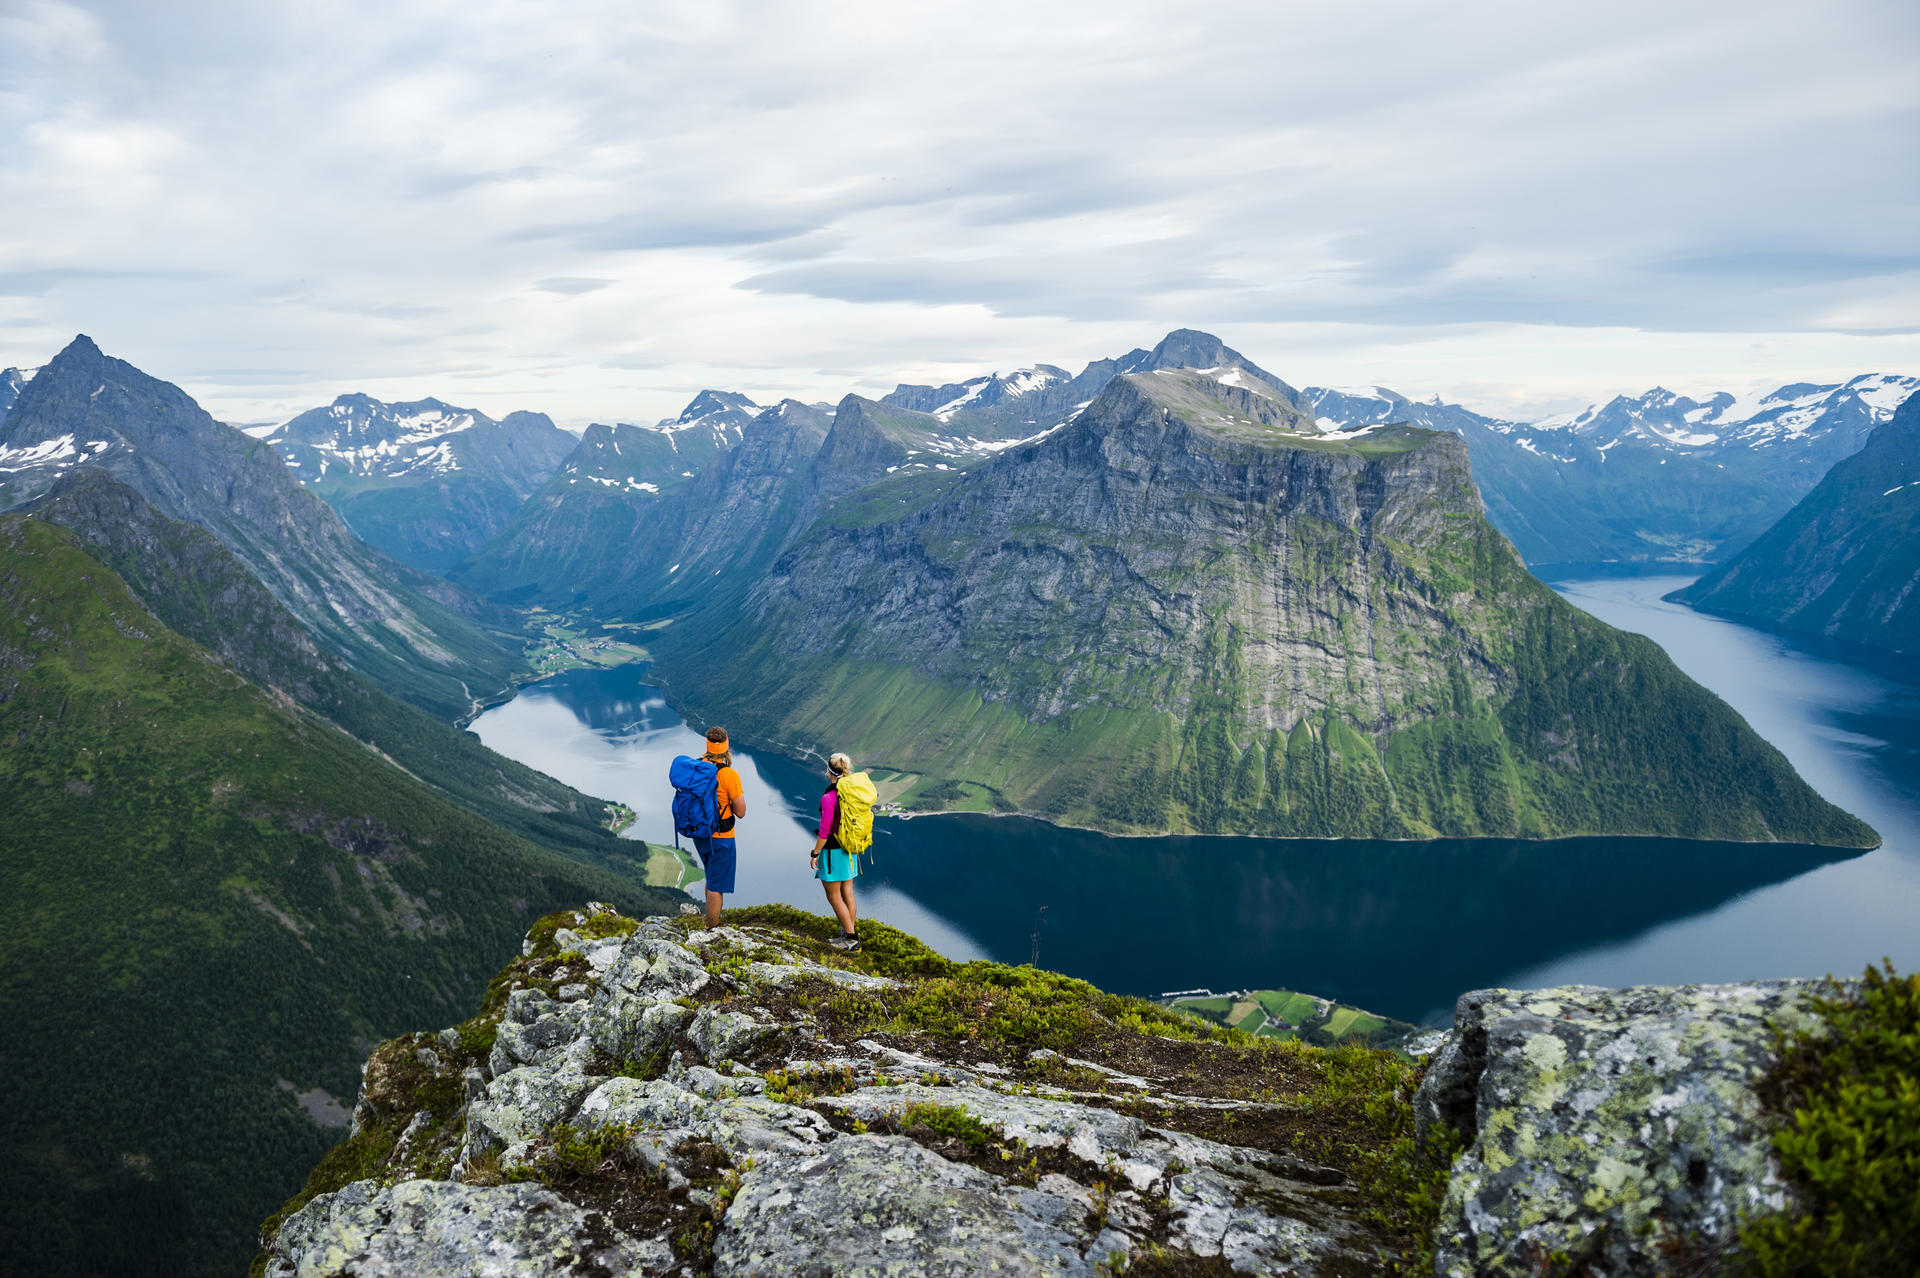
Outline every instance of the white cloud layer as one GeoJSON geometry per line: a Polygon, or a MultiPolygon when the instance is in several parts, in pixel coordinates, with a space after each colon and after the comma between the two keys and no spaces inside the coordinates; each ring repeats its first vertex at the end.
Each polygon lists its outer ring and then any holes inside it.
{"type": "Polygon", "coordinates": [[[1911,0],[1541,3],[1218,3],[1187,11],[1157,3],[505,3],[501,2],[0,3],[0,363],[38,364],[79,330],[241,421],[285,416],[347,390],[443,398],[495,412],[540,407],[566,422],[662,417],[706,385],[819,399],[1042,360],[1076,367],[1185,325],[1210,329],[1295,383],[1379,383],[1503,412],[1557,406],[1656,382],[1700,392],[1920,368],[1920,15],[1911,0]]]}

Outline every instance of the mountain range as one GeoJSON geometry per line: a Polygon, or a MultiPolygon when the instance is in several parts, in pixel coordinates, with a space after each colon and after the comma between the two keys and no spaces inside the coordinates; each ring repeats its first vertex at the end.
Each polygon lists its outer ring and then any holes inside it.
{"type": "MultiPolygon", "coordinates": [[[[543,603],[646,624],[656,677],[686,713],[797,756],[845,748],[912,807],[1004,810],[1113,831],[1399,837],[1637,833],[1869,846],[1874,831],[1820,799],[1733,711],[1680,673],[1655,644],[1577,612],[1531,575],[1480,499],[1476,430],[1537,457],[1498,425],[1358,421],[1362,399],[1296,389],[1208,335],[1184,330],[1072,377],[1053,366],[823,406],[706,390],[670,423],[593,427],[558,460],[551,423],[527,413],[494,422],[433,400],[391,406],[359,395],[251,434],[215,421],[183,392],[77,339],[36,374],[0,377],[0,746],[0,1011],[16,1029],[0,1059],[16,1087],[0,1136],[19,1156],[0,1175],[0,1251],[39,1272],[221,1271],[330,1136],[367,1044],[468,1003],[535,912],[590,897],[661,912],[681,898],[646,888],[594,799],[491,753],[453,723],[525,674],[525,622],[511,605],[543,603]],[[354,535],[367,511],[407,524],[420,554],[481,545],[444,580],[408,566],[354,535]],[[530,494],[481,544],[478,497],[487,483],[530,494]]],[[[1906,410],[1828,478],[1841,508],[1913,450],[1906,410]]],[[[1555,427],[1615,464],[1660,431],[1618,415],[1555,427]]],[[[1884,388],[1829,391],[1824,441],[1884,388]]]]}
{"type": "MultiPolygon", "coordinates": [[[[641,592],[664,625],[652,636],[658,678],[695,718],[725,717],[749,738],[807,750],[841,749],[917,779],[905,792],[941,806],[989,806],[1102,829],[1389,837],[1616,832],[1871,843],[1872,834],[1816,797],[1734,713],[1679,673],[1655,645],[1587,618],[1538,582],[1484,519],[1464,444],[1451,433],[1397,426],[1330,432],[1269,379],[1177,367],[1162,354],[1153,367],[1117,376],[1073,418],[1006,447],[933,453],[956,423],[849,397],[814,456],[781,488],[781,517],[754,502],[737,543],[710,527],[673,550],[693,589],[641,592]]],[[[1247,367],[1212,351],[1207,370],[1247,367]]]]}
{"type": "Polygon", "coordinates": [[[136,490],[164,514],[198,524],[215,536],[327,647],[392,692],[448,718],[470,711],[475,699],[504,687],[520,660],[519,618],[429,574],[404,567],[356,538],[327,505],[303,489],[271,446],[214,420],[180,389],[105,355],[83,334],[28,382],[0,427],[0,510],[16,508],[48,492],[62,476],[82,464],[108,471],[136,490]]]}
{"type": "MultiPolygon", "coordinates": [[[[1730,558],[1789,509],[1835,462],[1854,453],[1920,379],[1873,373],[1835,384],[1798,383],[1746,397],[1722,392],[1696,401],[1661,388],[1537,420],[1504,419],[1434,397],[1420,402],[1383,387],[1293,389],[1226,348],[1213,336],[1184,329],[1159,346],[1089,363],[1078,375],[1045,363],[939,386],[902,384],[878,402],[931,416],[948,427],[956,450],[1015,439],[1056,425],[1084,408],[1113,377],[1163,366],[1214,370],[1229,385],[1238,376],[1268,384],[1332,430],[1400,422],[1453,431],[1467,439],[1490,518],[1535,570],[1549,575],[1632,566],[1677,571],[1730,558]]],[[[539,413],[515,412],[498,421],[433,399],[390,404],[357,393],[279,424],[247,428],[282,452],[306,486],[334,506],[360,537],[410,566],[456,577],[487,592],[553,600],[563,592],[539,582],[549,547],[564,539],[568,488],[598,487],[637,495],[661,491],[689,478],[760,414],[782,408],[830,415],[831,408],[788,400],[765,409],[738,392],[709,389],[696,396],[679,417],[648,426],[593,424],[579,441],[539,413]]],[[[600,502],[588,523],[588,539],[605,541],[629,512],[619,502],[600,502]]],[[[0,423],[29,374],[11,368],[0,374],[0,423]]]]}
{"type": "Polygon", "coordinates": [[[349,394],[276,426],[249,429],[280,452],[305,487],[332,505],[360,538],[414,568],[441,574],[466,558],[500,527],[573,450],[577,440],[539,412],[513,412],[498,422],[477,411],[452,407],[436,399],[388,404],[363,394],[349,394]]]}
{"type": "Polygon", "coordinates": [[[1700,608],[1763,624],[1902,654],[1920,654],[1920,394],[1908,398],[1886,423],[1875,429],[1860,452],[1837,463],[1791,511],[1737,557],[1672,596],[1700,608]]]}
{"type": "Polygon", "coordinates": [[[1724,392],[1699,402],[1659,389],[1535,422],[1500,421],[1439,400],[1417,403],[1381,387],[1347,391],[1308,389],[1322,423],[1344,430],[1396,420],[1453,431],[1467,439],[1490,517],[1536,571],[1549,573],[1639,564],[1676,571],[1730,557],[1777,519],[1837,461],[1855,452],[1904,397],[1920,386],[1920,378],[1873,374],[1836,385],[1797,384],[1742,400],[1724,392]]]}

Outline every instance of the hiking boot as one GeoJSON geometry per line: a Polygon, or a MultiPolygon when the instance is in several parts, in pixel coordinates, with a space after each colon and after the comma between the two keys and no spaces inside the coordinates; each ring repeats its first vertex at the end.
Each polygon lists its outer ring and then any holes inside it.
{"type": "Polygon", "coordinates": [[[860,942],[857,936],[843,934],[829,941],[831,947],[848,952],[858,952],[861,947],[860,942]]]}

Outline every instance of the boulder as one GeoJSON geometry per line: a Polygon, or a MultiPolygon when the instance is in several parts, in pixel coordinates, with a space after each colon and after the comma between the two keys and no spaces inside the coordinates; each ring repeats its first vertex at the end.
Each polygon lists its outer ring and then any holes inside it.
{"type": "Polygon", "coordinates": [[[709,1006],[699,1008],[687,1030],[687,1035],[709,1063],[717,1064],[728,1061],[743,1061],[780,1032],[779,1027],[762,1023],[746,1013],[722,1011],[709,1006]]]}
{"type": "Polygon", "coordinates": [[[315,1199],[283,1223],[264,1271],[268,1278],[326,1278],[349,1273],[356,1278],[529,1278],[570,1273],[663,1275],[673,1266],[673,1253],[665,1241],[634,1239],[555,1194],[530,1183],[482,1187],[413,1179],[382,1189],[376,1181],[361,1181],[315,1199]]]}
{"type": "Polygon", "coordinates": [[[1085,1208],[1070,1199],[1012,1185],[971,1166],[948,1162],[907,1138],[872,1136],[842,1137],[814,1156],[772,1158],[748,1171],[715,1240],[715,1278],[747,1278],[776,1273],[797,1278],[878,1278],[909,1274],[933,1278],[966,1278],[994,1274],[1093,1278],[1106,1255],[1086,1256],[1094,1241],[1085,1208]]]}
{"type": "Polygon", "coordinates": [[[1778,1210],[1786,1197],[1752,1086],[1774,1061],[1775,1030],[1807,1028],[1814,981],[1774,981],[1726,985],[1605,989],[1573,986],[1526,992],[1486,989],[1461,996],[1456,1008],[1454,1037],[1432,1062],[1415,1104],[1424,1141],[1450,1128],[1467,1146],[1455,1164],[1436,1234],[1438,1275],[1535,1275],[1544,1257],[1557,1254],[1611,1278],[1683,1272],[1679,1255],[1728,1241],[1741,1214],[1778,1210]]]}

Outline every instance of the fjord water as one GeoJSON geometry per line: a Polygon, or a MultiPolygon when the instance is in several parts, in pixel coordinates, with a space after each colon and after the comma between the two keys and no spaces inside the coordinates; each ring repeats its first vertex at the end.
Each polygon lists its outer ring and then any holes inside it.
{"type": "MultiPolygon", "coordinates": [[[[1564,596],[1608,623],[1655,638],[1687,673],[1725,698],[1825,796],[1870,822],[1886,839],[1881,849],[1858,855],[1800,846],[1630,838],[1400,842],[1187,837],[1118,839],[1024,819],[961,815],[879,821],[872,869],[858,887],[863,914],[909,929],[949,955],[1041,964],[1125,993],[1279,986],[1301,989],[1411,1020],[1443,1017],[1460,991],[1486,985],[1671,983],[1854,972],[1886,955],[1906,971],[1920,965],[1920,689],[1823,656],[1806,646],[1661,601],[1684,577],[1560,582],[1564,596]]],[[[666,764],[703,744],[648,684],[642,667],[575,671],[531,686],[471,725],[488,745],[586,791],[636,808],[635,837],[668,841],[666,764]]],[[[781,901],[824,913],[822,892],[806,870],[817,770],[783,758],[736,751],[751,807],[740,828],[739,904],[781,901]]]]}

